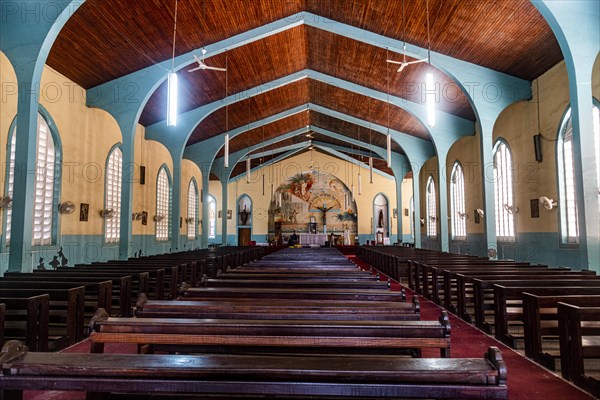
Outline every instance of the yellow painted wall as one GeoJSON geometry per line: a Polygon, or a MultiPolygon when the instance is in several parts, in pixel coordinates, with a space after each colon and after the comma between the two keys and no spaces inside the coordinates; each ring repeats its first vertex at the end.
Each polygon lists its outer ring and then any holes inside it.
{"type": "MultiPolygon", "coordinates": [[[[310,163],[310,153],[306,152],[292,157],[275,164],[272,168],[268,166],[253,172],[250,185],[246,183],[245,176],[240,181],[230,183],[229,190],[228,208],[235,212],[235,205],[238,197],[243,194],[248,194],[253,202],[253,235],[268,235],[268,212],[270,198],[271,182],[275,182],[276,188],[290,177],[307,170],[310,163]],[[262,175],[264,171],[265,177],[265,196],[262,195],[262,175]]],[[[389,202],[390,216],[396,205],[395,180],[373,173],[373,184],[369,184],[369,168],[361,168],[362,182],[362,195],[357,194],[358,187],[357,182],[358,168],[354,165],[353,170],[355,190],[355,200],[357,204],[358,222],[358,234],[371,234],[371,220],[373,213],[373,200],[378,193],[384,193],[387,197],[389,202]]],[[[317,151],[313,155],[313,160],[320,170],[332,174],[349,187],[352,183],[352,176],[350,167],[348,162],[317,151]]],[[[234,234],[236,227],[235,215],[228,223],[228,234],[234,234]]],[[[392,217],[390,234],[397,234],[397,222],[392,217]]],[[[329,229],[342,230],[341,223],[339,227],[334,224],[329,229]]],[[[213,182],[211,182],[211,193],[213,193],[213,182]]],[[[219,202],[217,209],[221,208],[219,202]]]]}
{"type": "MultiPolygon", "coordinates": [[[[63,165],[63,176],[61,190],[61,201],[73,201],[78,208],[74,214],[60,216],[60,235],[104,235],[104,221],[98,213],[104,208],[105,170],[107,157],[113,146],[122,142],[122,137],[118,124],[111,115],[104,111],[86,106],[85,90],[46,65],[42,74],[40,103],[50,114],[55,122],[62,143],[63,165]],[[90,204],[89,221],[79,222],[79,213],[80,203],[90,204]]],[[[145,128],[139,124],[136,131],[134,160],[136,169],[133,178],[133,211],[148,211],[148,225],[143,226],[140,221],[133,221],[132,230],[133,235],[154,235],[155,230],[153,218],[155,211],[156,176],[161,165],[166,164],[172,175],[172,162],[170,154],[162,144],[144,139],[145,128]],[[139,165],[146,165],[146,185],[139,185],[139,165]]],[[[16,87],[16,76],[10,63],[4,54],[0,52],[0,81],[2,90],[0,98],[0,161],[6,166],[6,146],[10,126],[17,113],[17,93],[12,94],[16,87]]],[[[191,176],[195,176],[201,188],[201,175],[198,167],[184,159],[183,170],[185,200],[182,195],[182,199],[187,206],[187,185],[191,176]]],[[[2,183],[0,191],[4,192],[5,171],[3,170],[0,177],[2,183]]]]}
{"type": "MultiPolygon", "coordinates": [[[[420,199],[420,216],[417,216],[418,219],[426,219],[427,214],[426,199],[426,190],[429,177],[432,176],[435,184],[437,199],[437,214],[439,218],[439,188],[438,157],[434,156],[425,162],[421,168],[419,177],[420,199]]],[[[426,236],[427,230],[426,232],[427,223],[421,228],[421,234],[426,236]]],[[[440,229],[438,219],[437,224],[437,229],[438,235],[440,229]]]]}
{"type": "Polygon", "coordinates": [[[398,210],[398,214],[402,219],[402,230],[404,235],[410,235],[411,233],[412,216],[409,211],[409,215],[405,215],[405,210],[410,210],[410,202],[413,195],[413,178],[405,178],[402,182],[402,209],[398,210]]]}
{"type": "MultiPolygon", "coordinates": [[[[482,176],[479,135],[462,137],[450,149],[447,156],[446,176],[448,195],[448,212],[450,217],[451,204],[450,201],[451,195],[450,180],[455,161],[460,162],[463,168],[464,176],[465,200],[465,210],[468,216],[466,220],[468,234],[481,233],[485,232],[483,223],[476,224],[474,217],[474,210],[483,207],[482,176]]],[[[449,223],[449,230],[451,228],[449,223]]]]}
{"type": "Polygon", "coordinates": [[[144,185],[140,185],[138,181],[133,183],[133,201],[132,212],[144,211],[148,212],[148,222],[146,226],[142,225],[140,221],[135,221],[132,226],[132,234],[139,235],[155,236],[155,226],[154,217],[156,214],[156,187],[158,172],[162,165],[166,165],[172,183],[173,175],[173,164],[171,156],[166,147],[157,141],[145,140],[144,135],[145,130],[142,126],[138,125],[136,130],[134,159],[136,166],[143,165],[146,167],[146,177],[144,185]]]}
{"type": "MultiPolygon", "coordinates": [[[[187,217],[188,203],[188,192],[191,179],[194,178],[196,183],[198,198],[197,218],[198,220],[202,218],[202,205],[200,195],[201,197],[202,181],[202,173],[197,165],[189,160],[183,158],[182,163],[182,170],[181,175],[182,177],[180,205],[181,215],[183,217],[184,221],[180,230],[180,235],[185,235],[187,238],[188,226],[185,221],[187,217]]],[[[201,228],[198,224],[196,231],[197,237],[201,236],[201,228]]]]}
{"type": "Polygon", "coordinates": [[[533,97],[531,101],[521,101],[510,106],[501,114],[494,128],[494,141],[501,137],[506,140],[512,152],[514,165],[514,183],[515,203],[521,210],[515,217],[515,232],[557,232],[559,215],[556,209],[550,212],[540,208],[540,218],[530,218],[530,200],[545,196],[558,199],[557,167],[556,162],[556,142],[552,141],[556,139],[563,116],[569,104],[568,80],[565,63],[561,62],[532,83],[533,97]],[[537,116],[538,100],[539,98],[540,132],[546,140],[542,140],[542,149],[543,159],[541,163],[536,162],[532,137],[538,133],[538,120],[537,116]]]}

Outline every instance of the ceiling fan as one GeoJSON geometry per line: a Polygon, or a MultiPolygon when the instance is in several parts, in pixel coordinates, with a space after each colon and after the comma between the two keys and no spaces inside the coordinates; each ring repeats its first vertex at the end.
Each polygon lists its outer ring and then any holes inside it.
{"type": "Polygon", "coordinates": [[[389,60],[391,59],[385,60],[389,63],[401,65],[397,71],[398,72],[402,72],[406,67],[410,65],[429,61],[429,58],[426,58],[413,61],[407,61],[406,58],[406,45],[404,45],[403,48],[403,61],[401,61],[389,60]]]}
{"type": "Polygon", "coordinates": [[[193,72],[199,70],[210,70],[221,71],[225,72],[228,70],[225,68],[209,66],[205,63],[205,59],[206,49],[202,48],[201,53],[202,51],[202,59],[201,59],[196,55],[194,54],[195,61],[197,62],[198,66],[195,68],[189,70],[188,72],[193,72]]]}

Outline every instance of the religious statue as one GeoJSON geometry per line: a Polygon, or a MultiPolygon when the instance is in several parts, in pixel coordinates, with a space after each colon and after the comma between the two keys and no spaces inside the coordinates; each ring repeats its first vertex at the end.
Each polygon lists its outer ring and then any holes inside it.
{"type": "Polygon", "coordinates": [[[297,223],[297,217],[298,211],[296,209],[292,209],[291,213],[289,217],[289,222],[293,223],[297,223]]]}
{"type": "Polygon", "coordinates": [[[46,270],[44,262],[44,258],[40,257],[39,260],[39,265],[37,267],[38,270],[46,270]]]}
{"type": "Polygon", "coordinates": [[[324,202],[323,206],[316,208],[319,210],[323,213],[323,225],[325,226],[327,225],[326,220],[326,213],[334,207],[328,207],[328,209],[325,203],[324,202]]]}
{"type": "Polygon", "coordinates": [[[378,223],[377,227],[379,228],[383,228],[384,226],[384,219],[383,210],[380,209],[379,212],[378,219],[378,223]]]}
{"type": "Polygon", "coordinates": [[[67,267],[68,265],[68,260],[65,256],[63,252],[63,248],[61,246],[58,252],[58,257],[60,257],[60,266],[63,267],[67,267]]]}
{"type": "Polygon", "coordinates": [[[242,225],[247,225],[248,223],[248,219],[250,215],[250,213],[247,209],[245,204],[243,210],[239,212],[242,225]]]}

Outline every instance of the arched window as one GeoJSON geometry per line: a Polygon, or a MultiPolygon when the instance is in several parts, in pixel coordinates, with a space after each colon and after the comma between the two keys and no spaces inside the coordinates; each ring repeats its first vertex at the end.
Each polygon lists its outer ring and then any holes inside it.
{"type": "Polygon", "coordinates": [[[171,192],[170,181],[165,165],[159,171],[157,181],[156,204],[156,241],[165,241],[169,240],[169,227],[171,207],[171,192]]]}
{"type": "MultiPolygon", "coordinates": [[[[561,239],[563,244],[577,244],[579,240],[578,204],[575,174],[573,139],[573,130],[571,114],[571,108],[569,108],[565,114],[562,121],[558,139],[558,146],[557,150],[558,158],[558,163],[560,222],[561,239]]],[[[593,105],[593,118],[594,140],[595,144],[597,169],[596,174],[599,183],[600,181],[600,112],[597,106],[593,105]]]]}
{"type": "Polygon", "coordinates": [[[495,200],[496,234],[498,240],[514,240],[515,235],[514,218],[513,214],[515,210],[513,188],[512,155],[507,143],[499,139],[494,148],[494,178],[495,200]]]}
{"type": "Polygon", "coordinates": [[[451,193],[451,227],[453,239],[466,239],[466,222],[465,201],[464,176],[463,169],[459,162],[455,162],[452,172],[451,177],[450,189],[451,193]]]}
{"type": "Polygon", "coordinates": [[[122,186],[122,153],[119,147],[115,147],[110,153],[108,158],[106,170],[105,195],[105,209],[114,211],[114,216],[111,218],[105,218],[105,239],[106,243],[118,243],[120,239],[121,198],[122,186]]]}
{"type": "Polygon", "coordinates": [[[215,198],[211,195],[209,195],[209,232],[208,236],[211,240],[212,239],[216,238],[216,212],[217,214],[216,206],[216,202],[215,198]]]}
{"type": "Polygon", "coordinates": [[[197,224],[198,194],[197,188],[194,179],[191,179],[189,184],[188,193],[187,218],[187,238],[191,240],[196,240],[197,224]]]}
{"type": "Polygon", "coordinates": [[[435,184],[432,176],[430,176],[427,183],[426,190],[427,217],[427,234],[429,237],[433,237],[437,236],[437,205],[436,207],[437,200],[435,184]]]}
{"type": "MultiPolygon", "coordinates": [[[[55,203],[57,187],[55,179],[55,166],[57,162],[57,151],[53,136],[47,121],[39,112],[36,143],[36,169],[34,189],[32,229],[32,245],[37,246],[53,244],[54,219],[56,210],[55,203]]],[[[10,159],[8,171],[7,195],[13,198],[15,175],[16,141],[16,124],[10,141],[10,159]]],[[[6,213],[5,235],[6,243],[10,244],[11,234],[12,212],[8,207],[6,213]]]]}

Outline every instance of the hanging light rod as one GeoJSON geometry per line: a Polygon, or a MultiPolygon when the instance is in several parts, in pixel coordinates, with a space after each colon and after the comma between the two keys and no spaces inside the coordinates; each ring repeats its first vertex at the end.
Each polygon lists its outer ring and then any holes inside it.
{"type": "Polygon", "coordinates": [[[168,75],[167,115],[167,126],[171,127],[175,127],[177,123],[178,103],[178,79],[175,71],[174,64],[176,40],[177,24],[178,0],[175,0],[174,26],[173,37],[172,60],[172,68],[168,75]]]}

